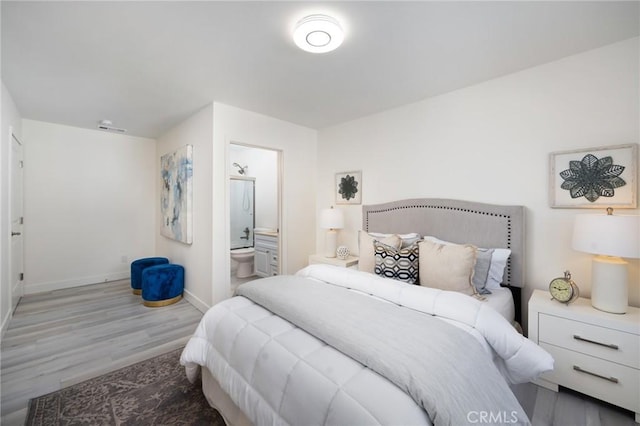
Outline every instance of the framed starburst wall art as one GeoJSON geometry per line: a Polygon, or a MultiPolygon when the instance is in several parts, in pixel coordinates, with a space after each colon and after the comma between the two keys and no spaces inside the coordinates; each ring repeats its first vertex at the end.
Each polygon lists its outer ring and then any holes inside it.
{"type": "Polygon", "coordinates": [[[569,151],[554,152],[550,154],[549,199],[551,208],[637,208],[638,150],[638,144],[628,144],[569,151]]]}
{"type": "Polygon", "coordinates": [[[336,204],[361,204],[362,200],[362,171],[356,171],[354,172],[345,172],[336,174],[335,182],[336,204]]]}

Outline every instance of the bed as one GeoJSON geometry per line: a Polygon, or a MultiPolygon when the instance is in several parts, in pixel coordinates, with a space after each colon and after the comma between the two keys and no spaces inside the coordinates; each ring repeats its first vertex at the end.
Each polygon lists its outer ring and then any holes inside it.
{"type": "Polygon", "coordinates": [[[453,245],[468,243],[478,247],[508,249],[510,254],[500,283],[507,288],[493,288],[490,295],[473,295],[405,283],[368,272],[323,265],[310,265],[293,275],[260,279],[240,286],[235,296],[212,307],[205,315],[180,357],[188,378],[193,382],[201,378],[203,391],[210,404],[220,411],[228,425],[288,424],[292,425],[331,424],[339,425],[370,424],[529,424],[529,420],[508,385],[532,380],[553,367],[553,360],[548,353],[518,333],[511,323],[517,311],[509,289],[522,287],[524,271],[524,208],[444,199],[411,199],[363,207],[363,231],[398,235],[414,233],[435,238],[453,245]]]}

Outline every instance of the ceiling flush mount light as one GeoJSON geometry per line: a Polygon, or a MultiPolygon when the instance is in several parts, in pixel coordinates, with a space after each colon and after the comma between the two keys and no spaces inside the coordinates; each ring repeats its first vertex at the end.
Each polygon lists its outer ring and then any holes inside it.
{"type": "Polygon", "coordinates": [[[333,50],[340,46],[344,39],[344,33],[339,23],[335,18],[325,15],[311,15],[301,19],[296,25],[293,34],[294,41],[299,48],[308,52],[317,53],[325,53],[333,50]]]}

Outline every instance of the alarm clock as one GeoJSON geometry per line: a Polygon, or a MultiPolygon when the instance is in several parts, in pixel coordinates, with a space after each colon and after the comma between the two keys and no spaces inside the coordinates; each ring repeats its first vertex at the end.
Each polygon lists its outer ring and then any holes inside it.
{"type": "Polygon", "coordinates": [[[564,271],[564,277],[559,277],[552,279],[549,285],[549,291],[553,299],[554,299],[562,303],[569,304],[579,297],[579,289],[575,282],[571,279],[571,275],[569,271],[564,271]]]}

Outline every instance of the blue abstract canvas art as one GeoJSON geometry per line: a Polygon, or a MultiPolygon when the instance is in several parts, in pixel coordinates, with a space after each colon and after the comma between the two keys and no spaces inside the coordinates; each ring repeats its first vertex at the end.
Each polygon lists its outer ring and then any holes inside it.
{"type": "Polygon", "coordinates": [[[193,148],[190,144],[176,150],[161,157],[161,177],[162,181],[161,200],[161,213],[162,217],[161,234],[169,238],[188,244],[192,244],[192,190],[193,168],[193,148]]]}

